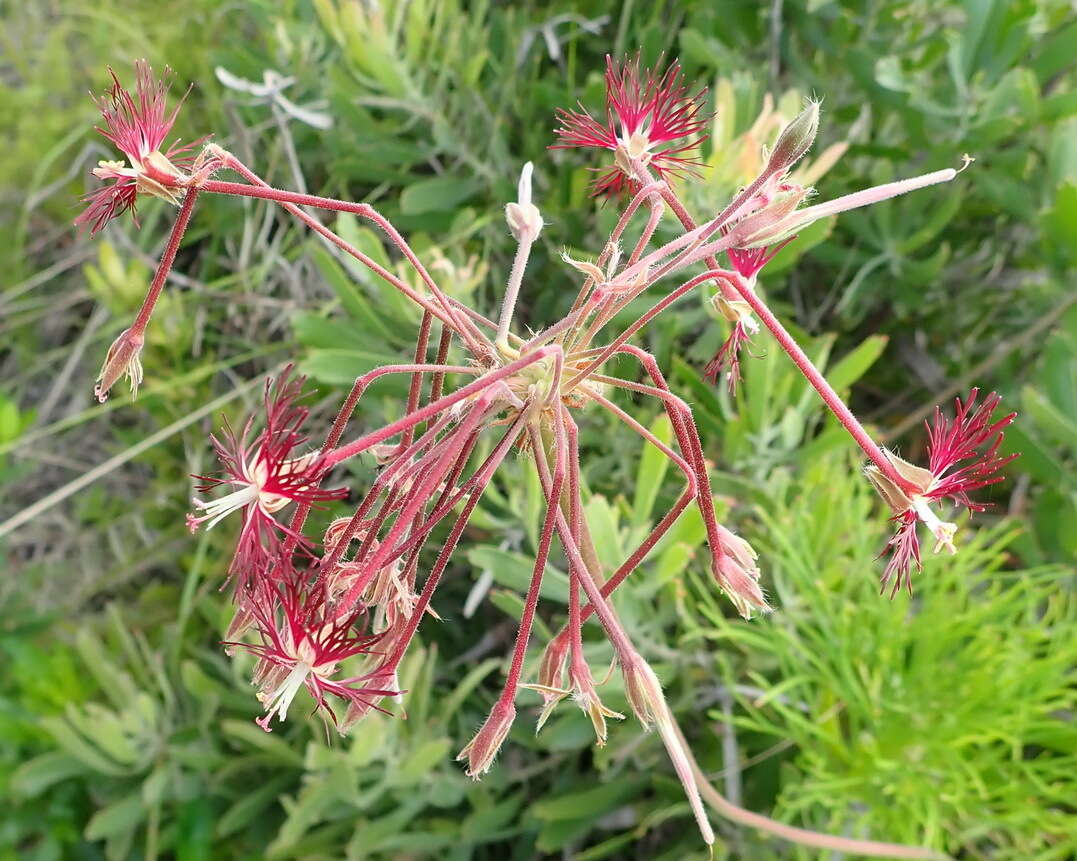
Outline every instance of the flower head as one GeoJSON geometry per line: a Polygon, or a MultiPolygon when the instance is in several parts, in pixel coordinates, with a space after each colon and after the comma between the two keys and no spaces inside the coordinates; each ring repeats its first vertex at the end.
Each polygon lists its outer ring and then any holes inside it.
{"type": "Polygon", "coordinates": [[[306,584],[301,574],[290,568],[275,582],[259,580],[249,606],[261,642],[257,644],[231,642],[226,645],[247,651],[259,658],[253,681],[259,688],[258,698],[265,705],[265,715],[256,722],[268,733],[274,714],[283,723],[294,697],[304,685],[320,710],[337,726],[336,716],[327,697],[331,695],[350,705],[360,702],[371,703],[394,692],[368,689],[366,676],[335,679],[342,661],[357,655],[370,654],[380,637],[365,633],[363,627],[365,608],[360,605],[348,614],[336,617],[324,586],[306,584]]]}
{"type": "Polygon", "coordinates": [[[107,182],[84,198],[87,206],[75,223],[96,233],[109,221],[129,209],[134,211],[138,193],[150,193],[177,205],[179,201],[178,191],[172,186],[185,176],[176,164],[177,158],[197,143],[182,145],[177,141],[163,154],[160,148],[171,130],[183,100],[168,114],[165,107],[171,72],[167,68],[162,79],[155,78],[151,66],[143,59],[135,62],[136,83],[134,95],[122,86],[111,68],[112,86],[95,101],[104,121],[104,128],[97,127],[98,131],[115,145],[127,158],[127,162],[104,160],[92,171],[96,177],[107,182]]]}
{"type": "Polygon", "coordinates": [[[988,506],[969,497],[970,492],[1004,480],[999,471],[1019,455],[999,456],[998,450],[1003,440],[1004,430],[1017,416],[1013,412],[994,422],[992,417],[1002,398],[994,392],[977,405],[979,390],[974,387],[966,399],[955,399],[955,418],[948,420],[937,406],[932,424],[925,423],[928,433],[928,469],[918,467],[889,452],[886,456],[905,485],[899,486],[874,465],[865,470],[868,478],[893,511],[898,528],[882,553],[891,555],[882,579],[883,589],[893,580],[892,597],[904,584],[911,592],[911,570],[914,565],[919,571],[921,566],[917,524],[922,521],[936,538],[935,553],[944,548],[956,553],[953,541],[957,528],[955,524],[941,520],[929,505],[947,499],[972,511],[984,511],[988,506]]]}
{"type": "Polygon", "coordinates": [[[243,511],[244,520],[232,571],[251,567],[259,556],[272,555],[277,545],[278,533],[287,533],[289,529],[273,516],[291,502],[313,504],[346,496],[346,489],[321,489],[320,482],[327,469],[318,452],[296,453],[308,440],[301,430],[308,414],[308,409],[295,405],[305,381],[304,377],[289,378],[290,368],[273,383],[267,380],[264,394],[265,426],[253,442],[249,441],[253,420],[249,419],[239,435],[226,426],[222,439],[213,436],[213,443],[223,468],[223,478],[201,476],[200,492],[226,486],[233,489],[225,495],[209,501],[194,499],[194,505],[204,513],[200,516],[188,514],[187,523],[192,532],[205,522],[210,529],[231,512],[243,511]]]}
{"type": "Polygon", "coordinates": [[[654,71],[640,69],[639,56],[617,63],[607,54],[605,123],[601,122],[581,107],[579,111],[558,110],[560,126],[554,130],[560,141],[550,148],[595,147],[614,152],[615,166],[601,174],[593,185],[593,195],[613,195],[637,189],[644,177],[639,176],[636,165],[652,168],[663,179],[667,174],[680,175],[692,169],[698,160],[684,154],[698,145],[696,135],[702,131],[709,117],[702,113],[705,88],[691,95],[681,78],[680,64],[674,61],[661,77],[654,71]]]}

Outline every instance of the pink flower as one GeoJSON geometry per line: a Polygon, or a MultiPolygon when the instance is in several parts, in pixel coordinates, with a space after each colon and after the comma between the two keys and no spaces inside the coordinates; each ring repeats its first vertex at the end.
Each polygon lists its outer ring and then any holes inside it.
{"type": "Polygon", "coordinates": [[[137,196],[141,192],[153,194],[178,205],[180,192],[172,186],[185,176],[172,160],[198,143],[182,145],[177,141],[164,154],[159,150],[175,121],[182,99],[170,114],[166,113],[166,96],[169,85],[170,70],[159,80],[154,78],[152,69],[144,59],[135,62],[136,83],[134,96],[122,86],[110,67],[113,86],[95,101],[101,111],[105,128],[96,128],[127,157],[127,161],[101,161],[93,173],[99,179],[110,182],[83,198],[88,205],[75,223],[95,233],[111,220],[129,209],[134,213],[137,196]]]}
{"type": "MultiPolygon", "coordinates": [[[[713,384],[717,384],[718,377],[724,371],[727,375],[727,384],[728,390],[731,395],[735,394],[737,385],[741,378],[740,367],[740,352],[743,347],[750,342],[750,336],[753,332],[749,328],[749,324],[739,319],[734,325],[728,337],[710,361],[703,368],[704,378],[713,384]]],[[[758,331],[757,324],[754,331],[758,331]]]]}
{"type": "Polygon", "coordinates": [[[343,661],[358,655],[371,654],[381,637],[365,633],[362,625],[366,611],[362,605],[340,617],[336,618],[324,585],[308,585],[295,570],[290,568],[274,583],[259,581],[251,597],[250,610],[261,642],[257,644],[230,642],[225,645],[248,651],[259,658],[253,682],[259,686],[258,698],[265,706],[265,715],[256,721],[266,732],[271,731],[270,722],[275,714],[282,723],[294,698],[302,687],[306,687],[319,710],[336,726],[337,718],[327,696],[331,695],[351,707],[357,705],[376,708],[375,701],[396,692],[367,688],[368,676],[335,678],[343,661]]]}
{"type": "Polygon", "coordinates": [[[290,533],[288,528],[273,516],[291,502],[311,504],[344,497],[348,492],[344,488],[328,490],[318,486],[327,469],[318,452],[296,453],[308,440],[301,430],[309,411],[295,404],[305,381],[304,377],[289,378],[290,367],[273,384],[267,379],[264,396],[265,426],[252,443],[247,441],[254,421],[252,416],[238,436],[226,425],[223,439],[211,438],[224,470],[221,478],[201,476],[200,492],[227,485],[233,489],[228,494],[210,501],[194,500],[194,504],[204,515],[187,514],[187,525],[192,532],[205,522],[209,529],[234,511],[243,511],[243,524],[231,572],[249,570],[262,557],[274,555],[279,543],[278,533],[290,533]]]}
{"type": "Polygon", "coordinates": [[[607,54],[605,123],[601,122],[581,107],[579,111],[558,110],[560,126],[554,132],[561,141],[550,148],[594,147],[614,151],[615,166],[598,177],[593,185],[593,195],[615,195],[638,188],[643,177],[637,175],[633,162],[651,167],[659,177],[665,178],[666,174],[681,175],[699,163],[696,158],[682,155],[697,145],[695,137],[705,126],[709,116],[701,114],[706,88],[691,95],[681,79],[679,63],[674,62],[660,78],[655,71],[640,71],[639,56],[631,60],[626,59],[618,66],[607,54]]]}
{"type": "Polygon", "coordinates": [[[969,492],[1003,481],[999,471],[1019,455],[998,456],[998,450],[1004,437],[1003,430],[1017,417],[1015,411],[994,422],[992,416],[1001,401],[1001,396],[993,392],[977,405],[979,389],[973,388],[966,400],[956,399],[954,420],[946,419],[937,406],[932,424],[927,424],[929,469],[917,467],[888,452],[887,457],[907,486],[899,487],[874,466],[867,467],[868,478],[895,513],[892,519],[900,525],[882,553],[891,554],[882,579],[883,590],[893,578],[892,597],[904,584],[911,593],[911,569],[921,570],[920,550],[916,527],[922,521],[936,538],[935,553],[943,548],[956,553],[953,541],[957,528],[956,524],[942,521],[929,505],[947,499],[972,511],[984,511],[989,506],[969,498],[969,492]]]}

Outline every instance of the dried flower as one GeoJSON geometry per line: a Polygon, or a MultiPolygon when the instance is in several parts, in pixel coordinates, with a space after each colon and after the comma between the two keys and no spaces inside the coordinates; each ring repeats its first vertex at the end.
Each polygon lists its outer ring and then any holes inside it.
{"type": "Polygon", "coordinates": [[[98,178],[109,183],[86,195],[87,207],[74,223],[95,233],[111,220],[129,209],[134,211],[138,193],[150,193],[178,206],[181,193],[173,186],[185,176],[176,163],[177,157],[191,149],[197,142],[182,145],[177,141],[164,154],[159,149],[172,128],[186,93],[170,114],[166,113],[166,98],[171,72],[167,68],[162,79],[156,79],[148,63],[143,58],[135,63],[136,83],[134,96],[122,86],[113,70],[109,69],[114,84],[95,101],[101,112],[105,127],[96,129],[127,157],[127,162],[102,160],[92,173],[98,178]]]}
{"type": "Polygon", "coordinates": [[[484,724],[468,744],[461,750],[455,759],[467,762],[466,774],[476,780],[489,770],[516,717],[516,710],[511,700],[501,698],[494,706],[484,724]]]}
{"type": "Polygon", "coordinates": [[[111,389],[121,377],[126,376],[129,381],[133,398],[137,396],[137,390],[143,379],[143,369],[140,357],[144,342],[144,335],[128,328],[110,346],[98,377],[94,392],[96,399],[101,403],[105,402],[111,389]]]}
{"type": "Polygon", "coordinates": [[[653,70],[640,71],[639,56],[618,64],[607,54],[605,123],[600,122],[580,106],[580,111],[558,110],[560,127],[554,130],[561,141],[550,148],[596,147],[614,152],[615,166],[599,176],[593,184],[593,195],[616,195],[629,190],[635,191],[645,178],[637,175],[636,164],[652,168],[659,177],[665,178],[667,174],[681,175],[698,163],[696,159],[683,155],[699,144],[695,136],[703,130],[710,117],[701,113],[706,89],[702,89],[692,95],[682,81],[679,63],[673,62],[661,77],[653,70]]]}

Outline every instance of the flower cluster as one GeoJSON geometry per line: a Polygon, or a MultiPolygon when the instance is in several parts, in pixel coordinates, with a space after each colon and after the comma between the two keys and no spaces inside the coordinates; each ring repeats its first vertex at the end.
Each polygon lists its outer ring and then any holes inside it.
{"type": "Polygon", "coordinates": [[[704,450],[690,407],[671,390],[655,357],[629,341],[653,318],[709,281],[716,285],[715,305],[732,325],[732,335],[704,372],[714,378],[725,369],[734,385],[741,347],[765,327],[869,459],[868,476],[900,522],[883,581],[907,582],[920,557],[915,526],[924,521],[941,545],[952,548],[953,525],[940,521],[929,506],[945,497],[976,511],[968,493],[999,480],[1001,431],[1014,416],[992,421],[999,397],[959,400],[953,421],[935,415],[926,470],[907,463],[876,444],[758,294],[756,276],[797,231],[812,220],[955,178],[955,170],[941,170],[801,209],[810,191],[789,180],[789,173],[814,142],[820,110],[813,102],[781,132],[757,176],[721,210],[696,223],[672,185],[697,164],[690,154],[706,121],[704,91],[690,93],[676,63],[663,73],[641,70],[639,57],[620,63],[607,59],[604,122],[584,110],[560,112],[555,148],[596,147],[614,152],[614,163],[595,181],[595,194],[621,195],[622,214],[594,262],[565,259],[579,291],[566,316],[523,336],[513,332],[517,299],[525,284],[531,248],[545,227],[528,162],[504,217],[517,248],[497,321],[447,295],[395,227],[370,206],[273,188],[232,154],[210,143],[183,174],[159,149],[175,117],[164,109],[165,88],[139,63],[135,98],[116,84],[101,105],[110,136],[132,165],[98,170],[112,184],[95,193],[80,221],[99,228],[144,190],[183,204],[143,307],[103,369],[99,397],[125,372],[137,384],[144,332],[198,195],[221,194],[270,200],[409,298],[422,311],[412,361],[375,369],[357,379],[320,446],[311,448],[304,427],[309,412],[298,404],[304,382],[287,371],[265,387],[264,415],[213,439],[223,474],[201,478],[199,497],[187,524],[211,528],[234,513],[241,522],[230,570],[236,610],[226,646],[257,657],[254,679],[265,712],[258,725],[282,721],[304,687],[325,718],[344,733],[388,699],[401,697],[396,670],[432,606],[436,590],[476,506],[510,451],[522,451],[537,475],[545,506],[532,572],[501,692],[479,733],[459,752],[471,777],[486,773],[515,722],[518,690],[529,686],[544,697],[539,727],[563,698],[571,697],[592,721],[598,745],[607,742],[607,719],[623,717],[603,703],[582,647],[582,628],[593,615],[610,642],[634,715],[659,731],[705,841],[713,842],[690,752],[666,704],[660,684],[617,615],[612,598],[691,505],[703,518],[713,581],[745,619],[769,610],[756,551],[717,520],[704,450]],[[674,503],[620,565],[608,572],[597,558],[583,500],[578,425],[590,412],[607,412],[669,460],[684,482],[674,503]],[[569,574],[568,622],[545,647],[532,684],[525,680],[533,624],[548,558],[559,551],[569,574]],[[305,206],[345,212],[374,224],[415,271],[420,287],[377,264],[307,212],[305,206]],[[409,396],[395,421],[344,440],[368,387],[390,373],[411,376],[409,396]],[[669,417],[674,442],[666,444],[616,402],[618,392],[654,399],[669,417]],[[374,457],[381,469],[366,488],[323,489],[335,467],[359,456],[374,457]],[[305,525],[311,508],[345,500],[351,508],[315,540],[305,525]],[[640,368],[638,376],[613,376],[605,367],[614,357],[628,357],[640,368]],[[670,214],[682,227],[674,239],[656,243],[660,222],[670,214]],[[611,331],[647,295],[655,304],[617,332],[611,331]],[[239,175],[238,183],[213,178],[225,169],[239,175]],[[454,348],[468,356],[450,364],[454,348]]]}

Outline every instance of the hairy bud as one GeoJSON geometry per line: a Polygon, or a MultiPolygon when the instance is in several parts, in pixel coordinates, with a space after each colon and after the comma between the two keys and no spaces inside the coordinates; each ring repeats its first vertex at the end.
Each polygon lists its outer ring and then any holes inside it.
{"type": "Polygon", "coordinates": [[[819,118],[819,102],[811,101],[808,105],[781,133],[769,158],[767,168],[768,173],[783,173],[789,170],[810,148],[817,134],[819,118]]]}
{"type": "Polygon", "coordinates": [[[455,759],[467,762],[466,771],[469,777],[477,779],[489,770],[516,717],[516,710],[511,701],[505,703],[499,700],[494,706],[486,721],[470,742],[461,750],[455,759]]]}
{"type": "Polygon", "coordinates": [[[108,350],[105,361],[98,376],[94,392],[97,399],[101,404],[105,402],[112,387],[124,376],[128,377],[133,397],[137,396],[137,390],[143,379],[143,369],[140,356],[144,343],[144,335],[127,329],[115,340],[108,350]]]}
{"type": "Polygon", "coordinates": [[[543,225],[542,216],[538,209],[531,201],[531,185],[533,166],[532,162],[527,162],[522,169],[518,185],[518,201],[506,205],[505,210],[506,220],[513,236],[519,241],[526,236],[532,242],[539,234],[543,225]]]}

